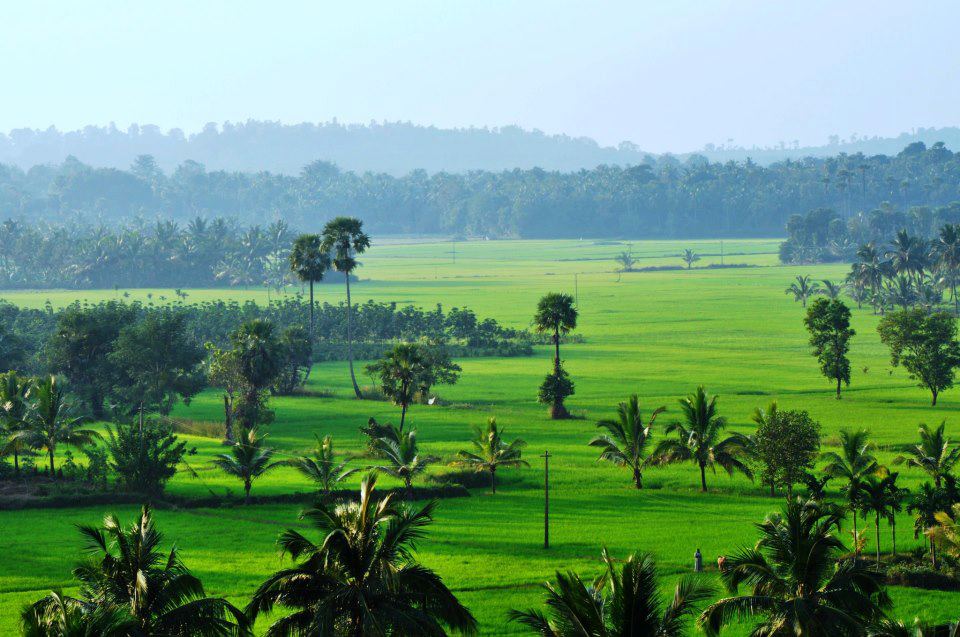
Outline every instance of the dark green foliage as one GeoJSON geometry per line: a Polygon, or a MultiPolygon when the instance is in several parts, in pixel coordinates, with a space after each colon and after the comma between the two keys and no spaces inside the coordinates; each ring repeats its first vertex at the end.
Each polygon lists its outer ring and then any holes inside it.
{"type": "Polygon", "coordinates": [[[813,469],[820,447],[820,424],[811,418],[808,412],[804,410],[786,411],[778,409],[774,402],[769,409],[764,411],[758,409],[752,418],[757,425],[753,438],[754,459],[758,466],[758,477],[761,482],[770,486],[771,496],[778,487],[786,488],[792,496],[793,485],[803,482],[809,471],[813,469]]]}
{"type": "Polygon", "coordinates": [[[414,343],[402,343],[397,345],[380,360],[367,366],[365,371],[378,380],[380,391],[402,409],[399,430],[403,430],[407,411],[417,395],[426,396],[434,384],[454,384],[459,377],[461,368],[449,360],[445,353],[434,348],[414,343]]]}
{"type": "Polygon", "coordinates": [[[885,316],[878,326],[881,341],[889,347],[891,352],[891,365],[896,366],[903,365],[913,379],[918,381],[918,385],[929,390],[932,396],[932,405],[936,405],[939,393],[953,386],[956,368],[960,365],[960,344],[957,340],[956,318],[944,312],[928,313],[920,309],[901,311],[885,316]]]}
{"type": "Polygon", "coordinates": [[[444,636],[448,630],[463,634],[476,634],[477,621],[434,572],[414,560],[412,551],[433,519],[435,500],[418,509],[394,504],[392,496],[375,497],[376,474],[371,474],[362,479],[359,501],[335,505],[320,502],[302,514],[319,537],[316,543],[293,528],[281,534],[277,544],[295,563],[271,575],[255,592],[245,612],[252,621],[276,609],[266,630],[267,637],[297,634],[366,635],[379,634],[444,636]]]}
{"type": "Polygon", "coordinates": [[[148,410],[168,415],[179,398],[189,405],[190,398],[203,389],[206,380],[200,367],[205,352],[188,334],[186,316],[180,312],[159,310],[147,314],[139,320],[123,328],[118,335],[108,358],[120,374],[114,391],[123,404],[132,409],[141,405],[148,410]]]}
{"type": "MultiPolygon", "coordinates": [[[[38,601],[23,613],[28,626],[38,620],[65,613],[82,628],[78,635],[99,635],[98,628],[110,634],[121,623],[124,627],[113,634],[124,635],[164,635],[168,637],[186,637],[196,635],[223,637],[249,634],[249,623],[241,611],[223,599],[206,597],[201,581],[190,572],[180,559],[176,547],[165,553],[159,549],[164,538],[154,525],[150,509],[144,506],[137,521],[125,529],[115,515],[105,516],[102,528],[79,526],[89,556],[74,569],[74,576],[80,583],[79,597],[66,600],[54,593],[38,601]]],[[[39,632],[40,635],[61,635],[57,632],[39,632]]]]}
{"type": "Polygon", "coordinates": [[[274,415],[267,409],[268,395],[267,390],[275,383],[285,364],[285,350],[276,334],[275,326],[267,320],[255,319],[243,323],[231,337],[236,360],[237,372],[243,381],[238,402],[236,408],[237,418],[241,426],[249,430],[261,423],[270,423],[274,415]]]}
{"type": "Polygon", "coordinates": [[[804,322],[810,334],[810,343],[821,366],[821,371],[825,377],[836,382],[836,396],[838,400],[841,396],[841,382],[850,384],[850,362],[846,355],[849,350],[849,340],[857,333],[850,326],[850,309],[839,299],[820,298],[816,300],[808,310],[804,322]]]}
{"type": "Polygon", "coordinates": [[[556,583],[545,583],[547,615],[538,610],[510,611],[510,619],[523,625],[531,632],[549,637],[613,637],[627,635],[666,637],[680,637],[690,634],[689,619],[694,616],[699,605],[709,600],[714,591],[706,582],[689,576],[681,578],[667,603],[662,596],[662,587],[652,556],[638,552],[630,555],[623,561],[615,560],[603,549],[605,572],[591,585],[586,583],[575,573],[556,573],[556,583]]]}
{"type": "Polygon", "coordinates": [[[276,381],[271,389],[276,395],[291,395],[305,383],[306,373],[312,363],[313,358],[313,346],[308,331],[298,326],[292,326],[284,329],[279,340],[283,350],[283,362],[276,381]]]}
{"type": "Polygon", "coordinates": [[[569,417],[569,413],[564,404],[564,400],[575,393],[575,385],[565,370],[561,368],[548,374],[538,389],[538,402],[549,405],[550,415],[552,419],[561,419],[569,417]]]}
{"type": "Polygon", "coordinates": [[[176,473],[177,468],[187,453],[187,445],[176,436],[169,425],[152,419],[145,419],[141,427],[139,421],[124,423],[118,422],[107,430],[106,447],[110,455],[109,466],[115,475],[118,487],[124,491],[143,494],[152,498],[162,495],[166,482],[176,473]]]}
{"type": "Polygon", "coordinates": [[[67,307],[59,314],[55,331],[49,338],[46,348],[50,369],[67,377],[71,382],[73,391],[82,396],[92,416],[97,419],[104,417],[104,401],[119,381],[119,368],[108,359],[122,329],[134,321],[136,313],[135,308],[119,302],[110,301],[91,306],[82,306],[78,303],[67,307]]]}
{"type": "Polygon", "coordinates": [[[774,514],[758,526],[761,536],[755,547],[741,549],[727,560],[720,577],[731,595],[714,603],[703,612],[698,623],[709,636],[718,635],[723,627],[747,619],[760,620],[751,634],[771,636],[793,634],[815,637],[862,637],[866,627],[881,619],[891,603],[884,587],[882,574],[859,560],[840,560],[847,548],[835,534],[842,517],[834,507],[798,500],[790,500],[782,514],[774,514]],[[744,595],[736,595],[741,585],[748,589],[744,595]]]}

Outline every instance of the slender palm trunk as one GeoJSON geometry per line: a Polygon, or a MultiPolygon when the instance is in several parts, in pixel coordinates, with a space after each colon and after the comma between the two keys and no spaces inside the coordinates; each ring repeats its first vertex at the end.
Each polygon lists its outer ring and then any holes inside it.
{"type": "Polygon", "coordinates": [[[19,476],[20,472],[19,461],[19,454],[18,449],[14,448],[13,452],[14,460],[15,471],[15,475],[19,476]]]}
{"type": "Polygon", "coordinates": [[[633,467],[633,477],[635,484],[635,489],[642,489],[642,474],[638,463],[635,463],[633,467]]]}
{"type": "Polygon", "coordinates": [[[854,542],[855,554],[859,555],[859,550],[856,546],[857,540],[857,513],[855,509],[851,503],[851,509],[853,521],[853,530],[854,542]]]}
{"type": "Polygon", "coordinates": [[[407,404],[403,403],[401,406],[402,411],[401,412],[401,419],[399,429],[400,432],[402,432],[404,427],[405,420],[405,416],[407,409],[407,404]]]}
{"type": "Polygon", "coordinates": [[[936,406],[937,402],[938,395],[938,391],[934,389],[932,391],[931,389],[932,395],[932,399],[931,406],[936,406]]]}
{"type": "Polygon", "coordinates": [[[49,459],[50,473],[51,479],[55,478],[54,452],[53,447],[49,447],[48,450],[49,459]]]}
{"type": "Polygon", "coordinates": [[[559,328],[556,328],[553,337],[555,347],[554,373],[559,374],[561,365],[560,360],[560,339],[559,328]]]}
{"type": "Polygon", "coordinates": [[[491,476],[491,482],[492,494],[496,494],[496,479],[495,475],[496,473],[496,469],[492,467],[490,470],[491,476]]]}
{"type": "Polygon", "coordinates": [[[895,557],[897,555],[896,536],[896,519],[895,514],[892,514],[890,518],[891,529],[892,537],[892,552],[895,557]]]}
{"type": "Polygon", "coordinates": [[[345,271],[345,275],[347,303],[346,307],[347,341],[347,349],[349,369],[354,392],[357,399],[362,399],[362,395],[356,380],[353,362],[352,343],[352,323],[351,312],[352,312],[349,271],[345,271]]]}
{"type": "Polygon", "coordinates": [[[879,529],[880,525],[880,515],[878,511],[875,515],[876,544],[876,560],[879,567],[880,561],[880,533],[879,529]]]}
{"type": "Polygon", "coordinates": [[[228,394],[226,392],[223,396],[225,419],[225,440],[230,443],[234,443],[233,422],[233,415],[232,402],[228,394]]]}
{"type": "Polygon", "coordinates": [[[935,571],[938,567],[938,563],[937,559],[936,546],[934,539],[930,537],[929,543],[930,541],[930,551],[932,562],[932,566],[935,571]]]}
{"type": "Polygon", "coordinates": [[[315,338],[315,319],[314,296],[314,282],[311,278],[309,282],[309,293],[310,315],[310,331],[311,345],[315,338]]]}
{"type": "Polygon", "coordinates": [[[701,482],[701,491],[706,493],[707,487],[705,477],[705,465],[701,462],[699,465],[700,470],[701,482]]]}
{"type": "Polygon", "coordinates": [[[250,493],[252,485],[251,481],[248,477],[244,482],[245,495],[244,504],[249,506],[250,502],[250,493]]]}

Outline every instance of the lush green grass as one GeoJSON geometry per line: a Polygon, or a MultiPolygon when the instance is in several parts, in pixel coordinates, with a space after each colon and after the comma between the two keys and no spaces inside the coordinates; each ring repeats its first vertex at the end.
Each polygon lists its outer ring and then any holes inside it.
{"type": "MultiPolygon", "coordinates": [[[[584,343],[564,347],[563,356],[578,388],[569,405],[581,419],[552,423],[534,399],[537,385],[549,368],[549,351],[543,347],[533,359],[465,359],[463,378],[456,386],[438,388],[446,406],[415,406],[409,415],[427,449],[449,461],[464,446],[471,427],[495,415],[508,434],[528,440],[531,468],[507,472],[496,496],[477,490],[471,498],[443,500],[436,523],[418,551],[423,562],[438,570],[480,618],[484,634],[517,634],[517,627],[505,623],[506,609],[537,604],[541,596],[537,586],[559,568],[597,573],[601,545],[617,556],[638,549],[654,552],[671,586],[674,576],[691,569],[694,550],[700,547],[708,562],[756,539],[752,525],[780,504],[742,477],[709,476],[710,494],[700,494],[692,465],[647,471],[644,491],[632,490],[627,471],[595,463],[595,452],[586,446],[597,418],[610,415],[617,401],[636,391],[648,411],[666,404],[663,424],[677,415],[676,399],[702,383],[720,396],[721,410],[736,429],[748,430],[751,409],[777,399],[783,407],[808,409],[823,425],[827,445],[843,427],[869,427],[876,442],[886,446],[913,441],[917,423],[947,421],[955,433],[960,390],[946,392],[936,409],[900,368],[892,371],[869,310],[854,311],[853,384],[838,402],[809,354],[800,306],[783,292],[795,274],[840,280],[844,266],[777,267],[775,240],[724,242],[725,261],[768,267],[616,274],[610,258],[627,244],[589,241],[458,242],[454,264],[452,243],[386,244],[367,254],[354,297],[421,305],[466,306],[511,325],[528,326],[537,298],[546,291],[578,292],[584,343]],[[551,451],[551,550],[542,549],[542,461],[536,457],[546,449],[551,451]]],[[[273,543],[280,529],[297,524],[297,506],[273,506],[157,513],[164,532],[182,547],[186,561],[204,580],[210,591],[243,602],[266,575],[280,565],[273,543]]],[[[13,630],[18,606],[54,587],[70,587],[70,566],[78,556],[80,542],[72,524],[97,521],[103,509],[0,512],[4,541],[0,554],[0,635],[13,630]]],[[[362,444],[357,428],[370,416],[395,420],[398,411],[388,403],[352,400],[345,364],[316,366],[310,388],[332,390],[336,397],[274,399],[277,421],[269,427],[270,440],[286,454],[308,449],[315,433],[332,433],[341,451],[358,451],[362,444]]],[[[178,475],[169,488],[179,494],[240,492],[240,485],[210,467],[209,457],[223,449],[216,441],[191,436],[199,452],[189,460],[200,476],[178,475]]],[[[896,615],[945,618],[960,605],[960,595],[895,588],[896,615]]],[[[720,242],[640,242],[632,245],[640,266],[678,264],[681,248],[692,247],[705,256],[698,266],[719,261],[720,242]]],[[[115,297],[115,292],[42,292],[3,293],[10,302],[35,305],[115,297]]],[[[281,470],[254,484],[254,494],[306,489],[308,485],[293,471],[281,470]]],[[[208,393],[175,412],[177,419],[217,420],[221,413],[216,394],[208,393]]],[[[266,291],[189,290],[189,301],[224,297],[266,299],[266,291]]],[[[899,548],[916,547],[909,515],[898,518],[899,548]]],[[[320,287],[319,299],[337,303],[342,297],[341,285],[320,287]]],[[[904,469],[905,486],[917,487],[922,476],[904,469]]],[[[172,291],[153,290],[153,303],[173,296],[172,291]]],[[[881,527],[884,551],[890,547],[889,529],[881,527]]],[[[146,299],[147,291],[129,291],[131,298],[146,299]]],[[[133,508],[118,506],[118,512],[129,517],[133,508]]]]}

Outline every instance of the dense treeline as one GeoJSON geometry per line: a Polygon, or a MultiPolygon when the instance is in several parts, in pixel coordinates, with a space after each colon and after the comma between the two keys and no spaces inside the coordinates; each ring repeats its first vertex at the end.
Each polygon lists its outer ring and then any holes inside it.
{"type": "Polygon", "coordinates": [[[233,221],[220,217],[208,221],[198,217],[182,227],[171,221],[144,222],[141,218],[125,226],[73,224],[57,225],[8,220],[0,226],[0,289],[51,288],[194,287],[263,285],[280,293],[296,279],[289,266],[290,243],[295,235],[284,221],[276,221],[266,226],[241,227],[233,221]]]}
{"type": "Polygon", "coordinates": [[[314,229],[333,216],[348,213],[362,219],[370,230],[381,233],[448,233],[470,235],[537,237],[626,236],[634,237],[779,236],[792,213],[818,208],[833,208],[846,218],[891,202],[901,207],[946,205],[958,199],[960,157],[941,144],[913,143],[896,156],[842,155],[820,159],[787,160],[765,168],[753,162],[710,163],[703,156],[692,156],[683,162],[666,156],[628,167],[605,166],[568,173],[532,169],[501,172],[476,171],[464,174],[412,172],[401,178],[381,173],[348,173],[327,162],[313,162],[295,177],[268,173],[236,173],[206,170],[203,165],[188,160],[166,175],[152,157],[140,156],[129,171],[93,168],[71,158],[59,166],[37,166],[26,172],[11,166],[0,167],[0,217],[26,220],[75,221],[79,217],[98,224],[157,216],[183,224],[194,218],[236,217],[241,225],[279,218],[301,229],[314,229]]]}
{"type": "MultiPolygon", "coordinates": [[[[0,300],[0,357],[4,367],[38,373],[57,371],[50,345],[55,334],[69,325],[76,334],[78,324],[101,323],[105,329],[97,332],[102,338],[115,337],[122,327],[142,321],[151,316],[172,314],[182,318],[184,331],[190,342],[199,347],[209,343],[219,347],[227,345],[231,335],[242,323],[258,319],[268,321],[281,330],[308,325],[309,303],[299,295],[292,295],[263,305],[252,302],[223,301],[188,303],[181,300],[160,306],[136,302],[108,301],[92,304],[76,302],[62,309],[55,309],[49,305],[42,309],[22,308],[0,300]]],[[[530,355],[534,338],[528,331],[506,328],[493,319],[477,317],[472,310],[456,307],[446,310],[440,305],[428,310],[411,306],[398,307],[396,303],[368,302],[354,306],[353,323],[354,348],[361,358],[377,357],[392,343],[425,341],[446,346],[459,355],[530,355]]],[[[344,360],[346,356],[346,328],[343,306],[325,303],[315,306],[316,330],[312,349],[314,361],[344,360]]],[[[83,347],[92,348],[93,342],[85,339],[83,347]]]]}

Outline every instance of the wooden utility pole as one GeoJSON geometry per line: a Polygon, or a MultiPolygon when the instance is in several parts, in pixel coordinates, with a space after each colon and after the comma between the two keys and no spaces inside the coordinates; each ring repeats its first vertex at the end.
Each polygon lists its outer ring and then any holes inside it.
{"type": "Polygon", "coordinates": [[[550,456],[549,451],[545,451],[545,453],[540,457],[544,458],[545,463],[544,484],[544,549],[549,549],[549,460],[550,456]]]}

